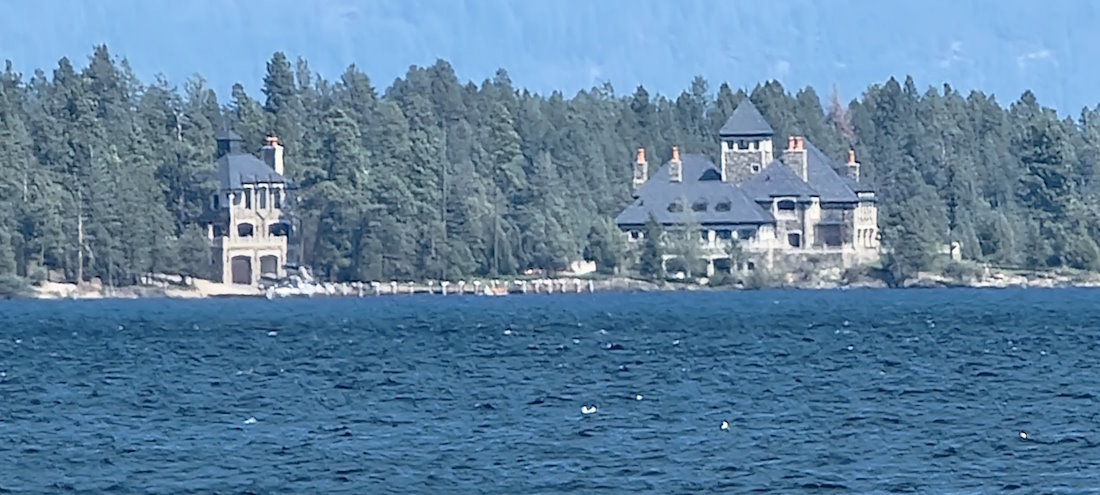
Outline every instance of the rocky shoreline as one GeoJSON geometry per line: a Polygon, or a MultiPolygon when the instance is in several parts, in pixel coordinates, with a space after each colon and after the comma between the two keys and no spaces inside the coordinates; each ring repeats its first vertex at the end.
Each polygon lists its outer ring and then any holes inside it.
{"type": "MultiPolygon", "coordinates": [[[[515,281],[492,280],[448,283],[317,283],[305,288],[276,292],[276,288],[264,289],[246,286],[228,286],[203,280],[185,280],[162,276],[138,286],[110,288],[94,282],[78,287],[74,284],[48,282],[34,287],[26,296],[39,299],[170,298],[263,297],[270,299],[289,297],[372,297],[417,294],[455,295],[509,295],[559,293],[692,291],[717,291],[767,289],[823,290],[882,289],[890,287],[883,280],[866,276],[847,280],[837,274],[829,276],[795,278],[788,276],[786,280],[770,280],[759,285],[731,284],[716,285],[705,279],[689,282],[683,281],[655,282],[624,277],[594,279],[580,278],[561,278],[515,281]]],[[[1062,274],[1050,272],[1021,273],[1004,271],[986,272],[978,275],[953,277],[925,272],[900,284],[899,288],[1048,288],[1100,287],[1100,274],[1062,274]]]]}

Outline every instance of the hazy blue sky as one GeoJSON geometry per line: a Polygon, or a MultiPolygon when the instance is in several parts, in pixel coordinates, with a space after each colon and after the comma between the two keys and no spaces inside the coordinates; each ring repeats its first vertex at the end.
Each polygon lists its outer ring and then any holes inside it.
{"type": "Polygon", "coordinates": [[[348,63],[357,63],[381,90],[413,64],[428,65],[438,58],[450,60],[461,78],[479,81],[506,67],[517,85],[544,92],[560,88],[568,94],[609,79],[619,93],[631,92],[638,84],[665,94],[678,94],[696,73],[705,76],[715,89],[722,80],[742,88],[775,77],[791,88],[811,84],[824,96],[835,83],[845,97],[854,97],[870,84],[912,73],[921,88],[946,82],[964,90],[975,88],[995,93],[1002,102],[1015,100],[1025,88],[1033,88],[1043,103],[1076,114],[1082,106],[1100,104],[1100,72],[1094,62],[1100,58],[1100,3],[1088,1],[960,0],[893,1],[871,0],[596,0],[315,0],[7,0],[0,21],[0,57],[11,59],[28,75],[34,68],[52,69],[62,55],[82,66],[95,43],[106,42],[116,55],[127,57],[144,81],[161,72],[177,83],[195,71],[204,74],[223,98],[237,80],[257,95],[266,61],[275,49],[308,59],[316,72],[335,79],[348,63]]]}

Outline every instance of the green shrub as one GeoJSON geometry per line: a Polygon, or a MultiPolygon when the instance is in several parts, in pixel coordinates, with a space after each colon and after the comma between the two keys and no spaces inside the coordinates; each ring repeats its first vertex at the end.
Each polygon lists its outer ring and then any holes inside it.
{"type": "Polygon", "coordinates": [[[982,273],[981,268],[972,263],[951,261],[944,264],[941,269],[943,276],[960,281],[978,278],[982,273]]]}
{"type": "Polygon", "coordinates": [[[10,299],[10,298],[26,296],[30,294],[30,288],[25,279],[16,276],[8,275],[0,275],[0,299],[10,299]]]}

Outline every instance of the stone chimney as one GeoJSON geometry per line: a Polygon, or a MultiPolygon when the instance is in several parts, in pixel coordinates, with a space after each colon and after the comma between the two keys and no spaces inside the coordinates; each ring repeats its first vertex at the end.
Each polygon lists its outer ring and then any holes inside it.
{"type": "Polygon", "coordinates": [[[648,181],[648,166],[645,155],[645,148],[638,148],[636,158],[633,169],[633,190],[635,193],[648,181]]]}
{"type": "Polygon", "coordinates": [[[277,173],[281,176],[284,174],[283,147],[278,141],[278,137],[273,136],[266,137],[266,143],[262,150],[263,161],[277,173]]]}
{"type": "Polygon", "coordinates": [[[847,176],[858,183],[860,176],[860,163],[856,161],[854,148],[850,148],[848,154],[848,159],[845,171],[847,176]]]}
{"type": "Polygon", "coordinates": [[[786,165],[799,177],[804,181],[808,181],[807,153],[804,144],[803,136],[790,136],[788,139],[788,145],[786,151],[785,149],[780,160],[786,165]]]}
{"type": "Polygon", "coordinates": [[[682,163],[680,159],[679,150],[675,145],[672,149],[672,156],[669,162],[669,178],[670,182],[682,182],[683,178],[682,163]]]}

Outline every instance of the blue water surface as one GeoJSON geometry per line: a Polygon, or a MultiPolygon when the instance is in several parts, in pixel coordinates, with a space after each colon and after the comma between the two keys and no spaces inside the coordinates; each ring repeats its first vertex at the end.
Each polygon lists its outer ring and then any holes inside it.
{"type": "Polygon", "coordinates": [[[1083,289],[963,290],[965,289],[534,295],[491,298],[468,296],[393,296],[363,299],[18,301],[0,303],[0,493],[822,493],[1080,493],[1100,487],[1100,291],[1083,289]],[[585,405],[596,405],[596,414],[581,414],[585,405]]]}

